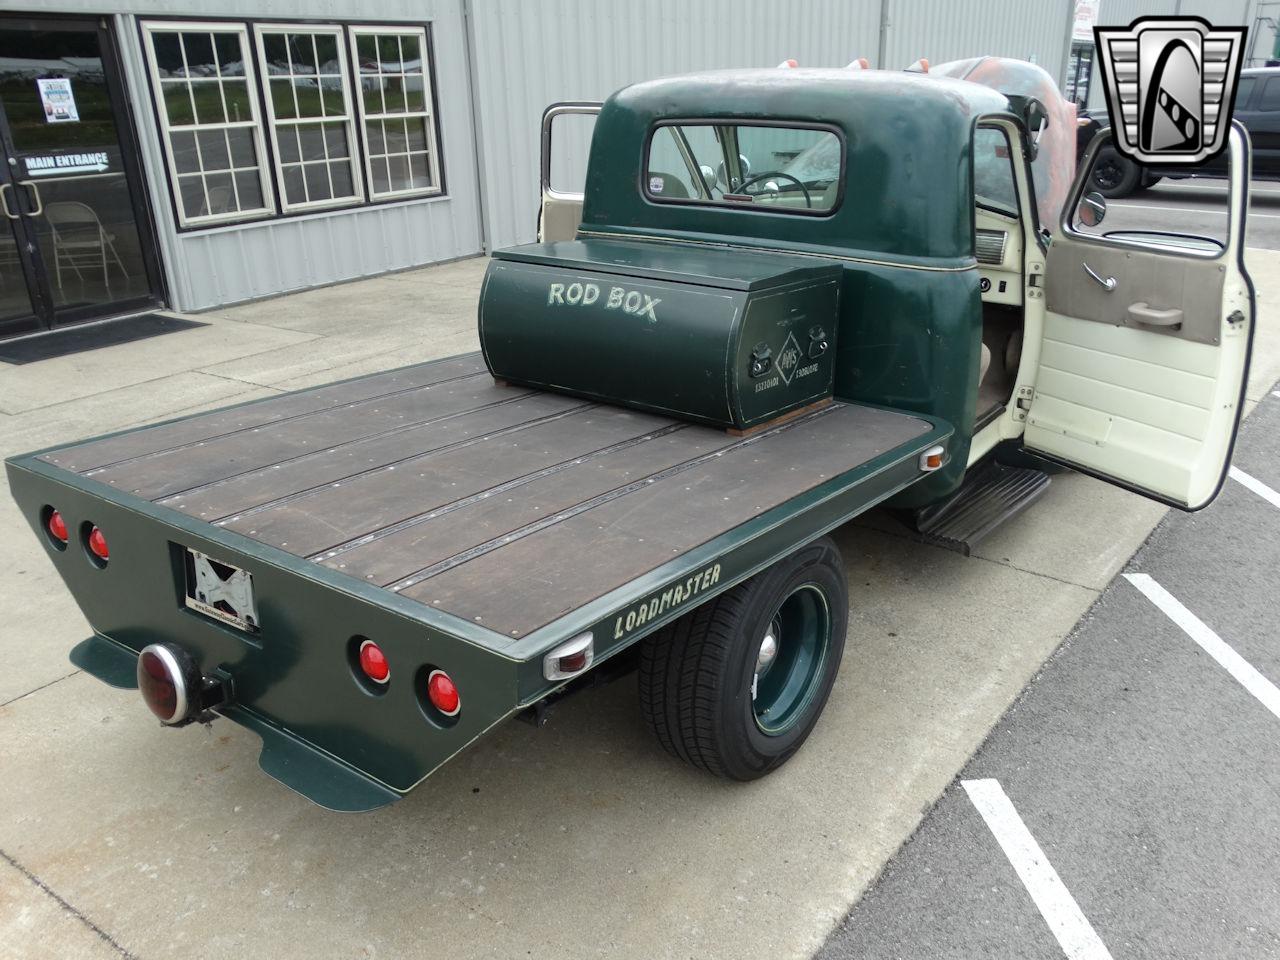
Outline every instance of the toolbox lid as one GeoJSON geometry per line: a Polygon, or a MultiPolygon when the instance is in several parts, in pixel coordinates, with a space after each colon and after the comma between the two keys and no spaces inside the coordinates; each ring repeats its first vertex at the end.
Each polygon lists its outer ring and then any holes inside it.
{"type": "Polygon", "coordinates": [[[800,281],[838,277],[841,267],[837,262],[773,252],[755,252],[709,244],[704,246],[656,241],[587,238],[579,240],[527,244],[494,251],[494,259],[544,265],[638,278],[695,284],[741,291],[761,291],[800,281]]]}

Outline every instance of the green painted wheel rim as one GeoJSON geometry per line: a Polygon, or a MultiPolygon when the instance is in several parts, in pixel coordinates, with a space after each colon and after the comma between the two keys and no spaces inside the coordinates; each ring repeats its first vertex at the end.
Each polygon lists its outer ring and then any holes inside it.
{"type": "Polygon", "coordinates": [[[831,616],[824,592],[816,584],[808,583],[798,587],[784,599],[762,635],[760,651],[774,641],[776,651],[767,663],[759,651],[752,683],[752,705],[755,722],[760,731],[769,736],[779,736],[790,730],[806,713],[820,687],[831,640],[831,616]]]}

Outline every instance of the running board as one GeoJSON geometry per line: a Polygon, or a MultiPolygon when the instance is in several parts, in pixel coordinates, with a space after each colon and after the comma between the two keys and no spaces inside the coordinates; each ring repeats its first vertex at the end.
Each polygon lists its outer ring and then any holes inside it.
{"type": "Polygon", "coordinates": [[[918,511],[915,518],[917,532],[925,542],[957,551],[969,557],[974,545],[1006,521],[1019,513],[1042,495],[1050,484],[1050,477],[1043,471],[992,463],[966,477],[960,488],[944,502],[918,511]]]}

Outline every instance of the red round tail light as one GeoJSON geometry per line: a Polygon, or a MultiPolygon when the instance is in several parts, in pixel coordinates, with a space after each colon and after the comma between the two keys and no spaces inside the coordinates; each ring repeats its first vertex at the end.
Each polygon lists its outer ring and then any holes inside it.
{"type": "Polygon", "coordinates": [[[364,640],[359,646],[358,657],[360,668],[369,679],[379,684],[386,684],[389,680],[390,669],[388,660],[382,650],[372,640],[364,640]]]}
{"type": "Polygon", "coordinates": [[[101,531],[97,526],[93,526],[87,538],[87,544],[90,551],[94,556],[103,561],[109,560],[109,551],[107,543],[104,536],[101,531]]]}
{"type": "Polygon", "coordinates": [[[49,515],[47,521],[47,529],[51,536],[57,541],[64,545],[69,541],[69,535],[65,521],[60,512],[55,509],[49,515]]]}
{"type": "Polygon", "coordinates": [[[172,644],[150,644],[140,652],[137,668],[138,687],[147,706],[162,723],[173,725],[184,723],[198,711],[203,679],[198,667],[187,652],[172,644]]]}
{"type": "Polygon", "coordinates": [[[460,697],[457,687],[449,676],[443,670],[435,669],[430,672],[427,679],[427,696],[433,707],[446,717],[454,717],[460,712],[460,697]]]}

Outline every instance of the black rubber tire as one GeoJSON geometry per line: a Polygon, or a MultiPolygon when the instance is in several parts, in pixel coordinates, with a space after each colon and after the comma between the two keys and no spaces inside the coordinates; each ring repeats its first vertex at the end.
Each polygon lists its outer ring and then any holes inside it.
{"type": "Polygon", "coordinates": [[[1128,196],[1138,189],[1143,175],[1142,168],[1131,160],[1118,154],[1114,147],[1108,146],[1100,149],[1089,174],[1089,184],[1086,192],[1097,191],[1108,199],[1119,199],[1128,196]]]}
{"type": "Polygon", "coordinates": [[[812,543],[641,641],[639,676],[640,703],[644,720],[667,752],[707,772],[733,780],[751,781],[772,772],[793,756],[813,730],[832,689],[843,652],[848,620],[848,585],[838,546],[827,536],[812,543]],[[816,586],[826,603],[830,626],[825,658],[814,675],[811,698],[784,733],[768,735],[756,725],[752,697],[755,658],[765,631],[785,599],[804,585],[816,586]]]}

